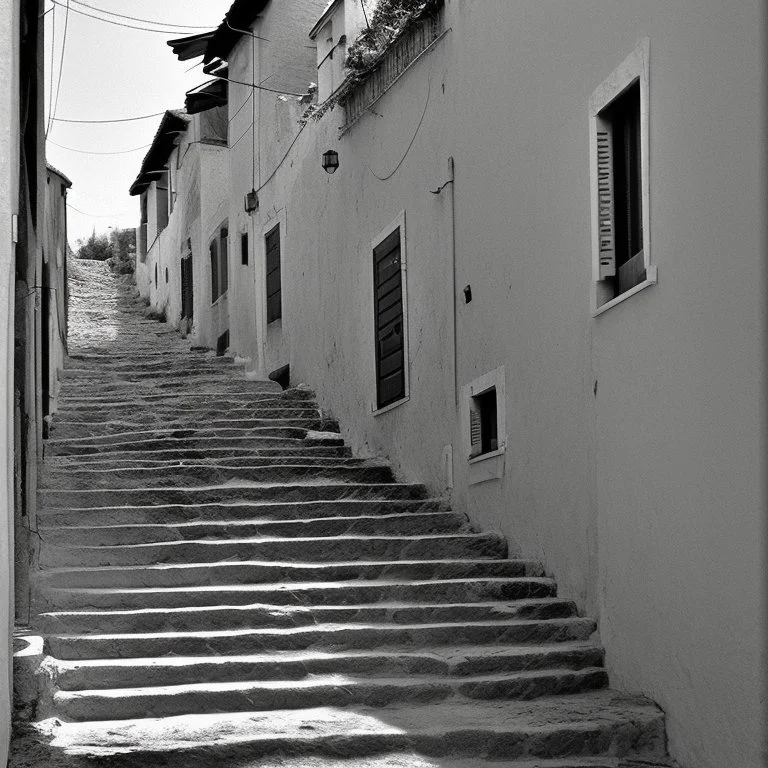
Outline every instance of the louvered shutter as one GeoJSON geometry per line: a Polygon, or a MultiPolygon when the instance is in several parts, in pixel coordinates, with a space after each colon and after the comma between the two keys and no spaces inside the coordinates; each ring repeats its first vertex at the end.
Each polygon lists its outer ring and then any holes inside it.
{"type": "Polygon", "coordinates": [[[280,231],[279,224],[267,234],[265,239],[266,257],[266,290],[267,312],[267,324],[282,317],[281,296],[281,264],[280,231]]]}
{"type": "Polygon", "coordinates": [[[374,314],[376,338],[377,404],[380,408],[405,397],[405,344],[404,319],[402,297],[402,275],[400,235],[399,228],[374,249],[374,314]]]}
{"type": "Polygon", "coordinates": [[[616,242],[614,212],[614,176],[613,139],[610,125],[605,121],[599,120],[597,130],[597,160],[598,214],[599,248],[599,279],[616,276],[616,242]]]}
{"type": "Polygon", "coordinates": [[[470,439],[470,458],[480,455],[482,451],[482,422],[480,405],[474,397],[469,397],[470,439]]]}

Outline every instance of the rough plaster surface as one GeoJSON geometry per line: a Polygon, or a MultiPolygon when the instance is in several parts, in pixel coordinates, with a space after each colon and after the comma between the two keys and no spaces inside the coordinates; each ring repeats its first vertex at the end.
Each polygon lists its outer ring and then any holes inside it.
{"type": "Polygon", "coordinates": [[[73,302],[70,367],[62,377],[61,410],[41,468],[39,570],[34,574],[36,615],[31,632],[19,636],[16,660],[17,725],[10,766],[202,766],[217,762],[235,766],[338,766],[340,761],[367,766],[437,766],[475,768],[500,760],[520,768],[631,768],[634,758],[649,766],[667,765],[663,713],[650,700],[609,690],[602,648],[591,640],[596,623],[577,615],[572,601],[557,597],[556,585],[535,561],[506,558],[506,542],[498,534],[480,533],[419,484],[396,483],[386,463],[353,458],[305,388],[284,392],[271,381],[246,381],[240,369],[194,352],[162,325],[145,321],[129,290],[95,263],[82,266],[90,279],[77,284],[73,302]],[[231,411],[251,410],[247,425],[231,411]]]}

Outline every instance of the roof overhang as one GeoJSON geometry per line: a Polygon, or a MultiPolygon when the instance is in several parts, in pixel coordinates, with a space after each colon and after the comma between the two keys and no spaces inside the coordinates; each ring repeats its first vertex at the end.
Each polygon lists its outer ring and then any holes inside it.
{"type": "Polygon", "coordinates": [[[186,132],[191,119],[183,110],[168,110],[164,114],[152,143],[142,163],[140,171],[136,179],[131,186],[129,192],[132,196],[141,194],[148,188],[152,181],[161,176],[166,165],[169,156],[177,143],[178,136],[186,132]]]}
{"type": "Polygon", "coordinates": [[[71,188],[72,184],[71,180],[63,173],[49,163],[46,162],[46,166],[47,172],[53,174],[57,176],[61,179],[64,184],[66,188],[71,188]]]}
{"type": "Polygon", "coordinates": [[[204,55],[208,45],[214,34],[214,29],[209,32],[171,40],[167,42],[179,60],[184,61],[204,55]]]}
{"type": "Polygon", "coordinates": [[[228,81],[222,78],[218,78],[209,81],[198,87],[190,90],[186,94],[185,106],[188,114],[196,114],[228,103],[228,81]]]}

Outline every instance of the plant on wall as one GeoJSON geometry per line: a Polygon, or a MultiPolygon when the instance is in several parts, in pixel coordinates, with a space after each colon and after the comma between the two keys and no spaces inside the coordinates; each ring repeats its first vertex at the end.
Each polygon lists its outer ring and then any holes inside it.
{"type": "Polygon", "coordinates": [[[415,24],[425,17],[434,12],[442,5],[443,0],[379,0],[369,20],[368,25],[349,47],[345,64],[347,71],[347,76],[336,92],[321,104],[310,104],[303,114],[299,122],[304,124],[310,119],[316,120],[339,103],[343,102],[346,96],[374,70],[390,47],[415,24]]]}

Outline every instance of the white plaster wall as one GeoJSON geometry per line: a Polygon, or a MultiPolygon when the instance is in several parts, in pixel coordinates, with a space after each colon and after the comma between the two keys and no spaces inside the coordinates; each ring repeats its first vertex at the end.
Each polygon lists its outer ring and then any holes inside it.
{"type": "MultiPolygon", "coordinates": [[[[198,265],[195,272],[195,327],[201,345],[215,349],[218,337],[229,328],[229,314],[226,294],[212,304],[211,299],[211,274],[209,250],[209,243],[228,216],[229,208],[229,196],[228,153],[227,148],[204,144],[199,146],[201,183],[200,196],[201,213],[200,246],[193,257],[198,265]]],[[[229,249],[230,258],[229,291],[233,288],[232,244],[229,249]]]]}
{"type": "Polygon", "coordinates": [[[0,765],[5,765],[7,759],[11,720],[13,599],[13,421],[13,368],[14,266],[11,226],[11,215],[16,212],[16,196],[18,192],[18,128],[17,119],[19,98],[16,86],[16,63],[18,59],[18,1],[14,0],[0,5],[0,111],[5,117],[0,123],[0,476],[2,480],[0,484],[0,765]]]}
{"type": "MultiPolygon", "coordinates": [[[[613,685],[652,695],[667,711],[671,750],[684,768],[765,765],[762,751],[765,503],[764,320],[764,168],[765,20],[758,0],[726,8],[715,0],[682,0],[674,4],[603,0],[568,4],[447,0],[448,36],[340,140],[338,111],[309,126],[269,185],[260,193],[261,205],[253,226],[262,233],[269,216],[285,216],[281,333],[262,333],[255,349],[265,370],[289,359],[294,382],[307,381],[337,416],[355,449],[389,456],[404,477],[426,481],[436,493],[444,489],[443,447],[454,446],[454,503],[485,528],[499,528],[528,556],[540,557],[567,595],[599,620],[613,685]],[[650,163],[651,243],[660,283],[594,319],[590,314],[591,259],[588,106],[591,93],[645,37],[650,38],[650,163]],[[371,238],[404,210],[407,220],[410,401],[379,417],[371,415],[374,387],[371,238]],[[458,385],[505,365],[507,448],[502,479],[470,486],[454,400],[449,186],[440,196],[428,192],[447,180],[447,156],[455,156],[458,385]],[[331,146],[339,151],[341,167],[333,177],[321,172],[320,155],[331,146]],[[461,288],[472,285],[473,302],[464,305],[461,288]]],[[[281,156],[280,118],[270,114],[276,139],[267,169],[281,156]]]]}
{"type": "MultiPolygon", "coordinates": [[[[281,352],[282,336],[286,329],[285,320],[272,323],[267,331],[263,281],[264,257],[263,236],[268,223],[285,214],[275,206],[261,203],[258,211],[249,217],[244,214],[244,195],[253,188],[259,189],[274,171],[300,127],[297,122],[303,110],[294,97],[257,90],[254,96],[257,119],[254,131],[253,103],[249,98],[251,87],[231,83],[229,94],[230,134],[229,218],[230,224],[230,347],[233,352],[251,360],[251,367],[265,374],[284,363],[287,352],[281,352]],[[241,265],[239,235],[248,230],[252,256],[247,266],[241,265]],[[270,360],[264,360],[264,341],[267,332],[272,340],[270,360]]],[[[239,41],[228,60],[231,78],[246,83],[264,81],[269,88],[294,93],[306,93],[310,83],[317,80],[316,59],[308,34],[326,6],[326,0],[297,0],[291,3],[271,3],[257,21],[254,32],[272,42],[264,43],[244,37],[239,41]]]]}

